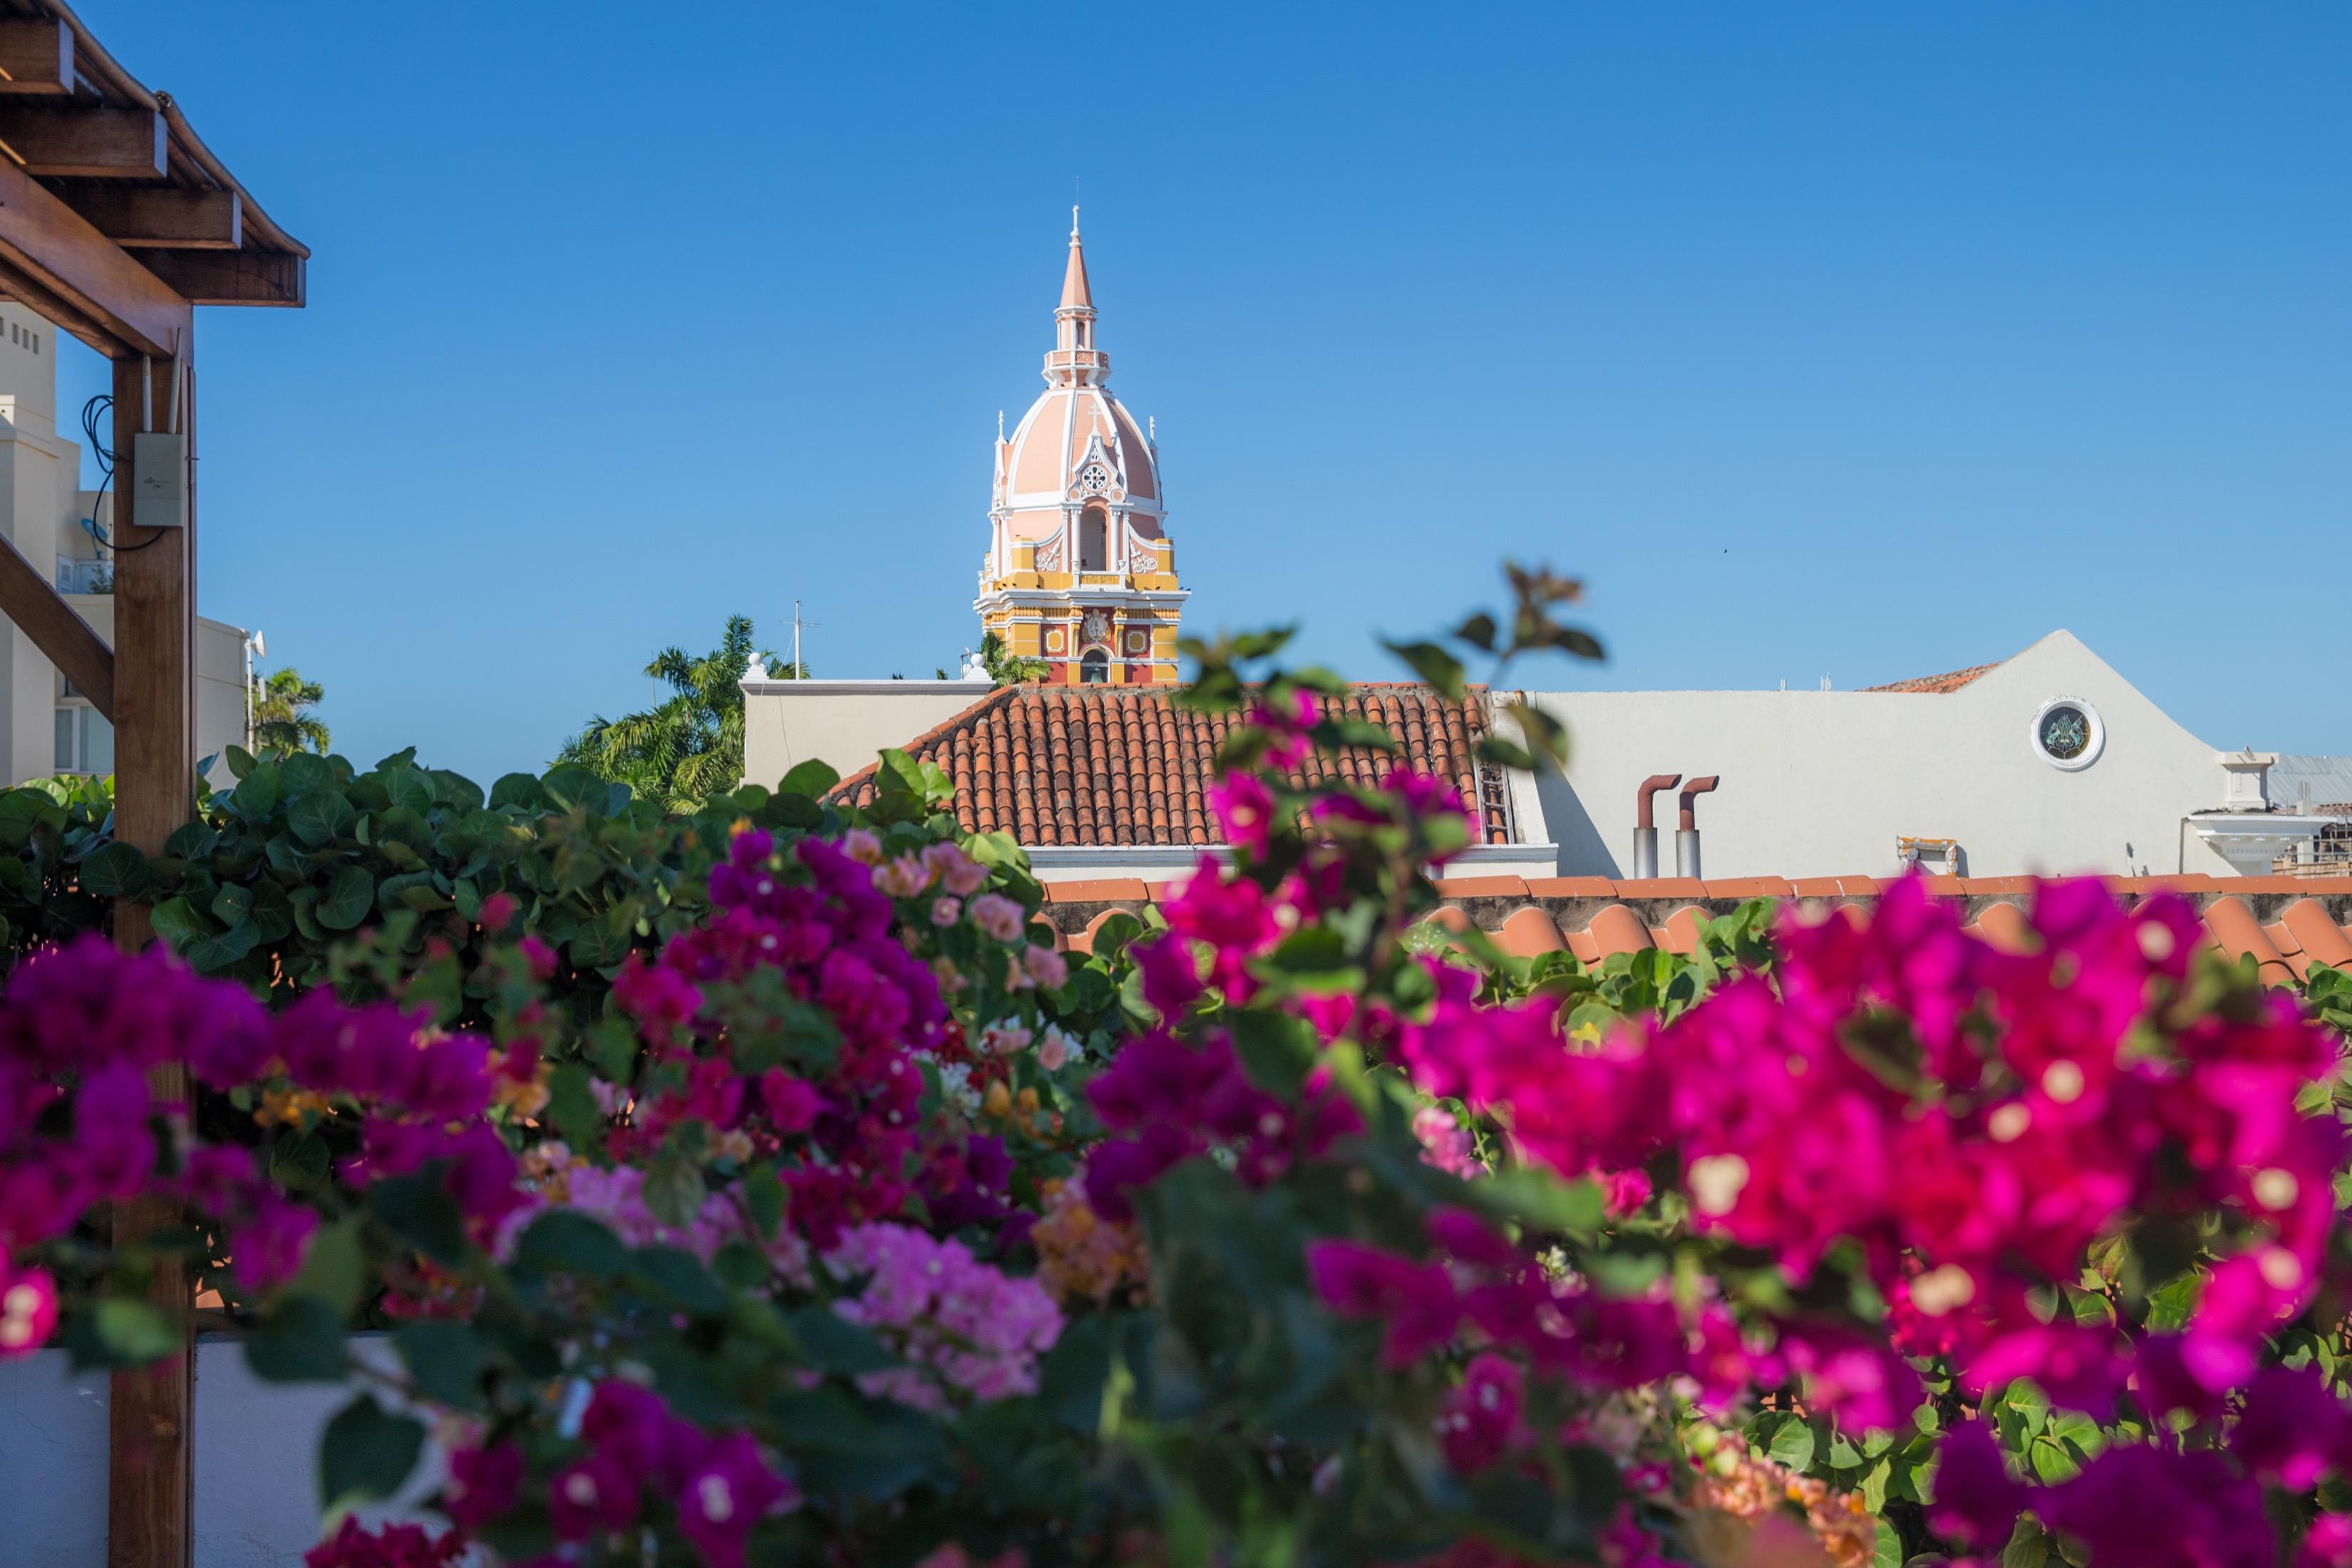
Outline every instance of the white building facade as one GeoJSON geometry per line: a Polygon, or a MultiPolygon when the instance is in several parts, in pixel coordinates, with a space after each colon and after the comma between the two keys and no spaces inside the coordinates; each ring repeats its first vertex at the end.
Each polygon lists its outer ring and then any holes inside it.
{"type": "MultiPolygon", "coordinates": [[[[1633,878],[1639,793],[1644,781],[1663,774],[1719,781],[1692,800],[1705,877],[1892,876],[1914,859],[1932,871],[1976,877],[2084,873],[2123,876],[2261,873],[2315,838],[2326,819],[2272,796],[2267,774],[2274,753],[2221,752],[2189,732],[2071,634],[2060,630],[1999,664],[1889,689],[1853,690],[1559,692],[1530,694],[1536,705],[1568,726],[1571,756],[1565,775],[1515,781],[1559,848],[1559,875],[1633,878]]],[[[1678,793],[1670,787],[1654,797],[1660,874],[1674,875],[1678,793]]]]}
{"type": "MultiPolygon", "coordinates": [[[[18,303],[0,303],[0,531],[35,569],[48,573],[75,611],[111,647],[114,631],[110,552],[101,549],[93,529],[110,533],[113,494],[97,495],[79,487],[81,447],[57,431],[56,361],[63,334],[18,303]]],[[[106,774],[113,770],[113,732],[107,720],[66,681],[22,630],[9,624],[0,646],[0,780],[10,785],[59,773],[106,774]]],[[[200,759],[247,740],[244,629],[199,617],[195,731],[200,759]]],[[[216,766],[215,783],[226,777],[216,766]]]]}

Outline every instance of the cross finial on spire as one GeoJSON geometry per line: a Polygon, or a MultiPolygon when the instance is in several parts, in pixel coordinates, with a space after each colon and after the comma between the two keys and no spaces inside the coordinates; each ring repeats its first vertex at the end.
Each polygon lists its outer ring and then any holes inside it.
{"type": "Polygon", "coordinates": [[[1079,238],[1079,205],[1074,203],[1073,209],[1073,226],[1071,233],[1071,237],[1074,242],[1079,238]]]}

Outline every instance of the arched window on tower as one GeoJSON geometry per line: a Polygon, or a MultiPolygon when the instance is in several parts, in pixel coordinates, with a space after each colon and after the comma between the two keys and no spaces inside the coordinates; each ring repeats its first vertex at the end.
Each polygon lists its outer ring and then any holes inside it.
{"type": "Polygon", "coordinates": [[[1104,650],[1097,648],[1085,653],[1080,663],[1080,682],[1086,684],[1108,683],[1108,658],[1104,650]]]}
{"type": "Polygon", "coordinates": [[[1106,512],[1100,508],[1090,507],[1084,511],[1080,522],[1080,572],[1108,572],[1108,521],[1106,512]]]}

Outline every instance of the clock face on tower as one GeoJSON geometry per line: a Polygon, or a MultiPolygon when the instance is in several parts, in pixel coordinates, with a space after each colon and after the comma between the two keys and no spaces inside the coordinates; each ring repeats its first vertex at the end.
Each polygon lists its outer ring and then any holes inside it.
{"type": "Polygon", "coordinates": [[[1089,462],[1080,472],[1079,478],[1081,492],[1090,495],[1102,493],[1110,485],[1111,474],[1101,462],[1089,462]]]}

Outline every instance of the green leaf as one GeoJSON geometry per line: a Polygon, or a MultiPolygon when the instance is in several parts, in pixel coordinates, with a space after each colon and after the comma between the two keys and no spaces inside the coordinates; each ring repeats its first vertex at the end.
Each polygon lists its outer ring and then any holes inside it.
{"type": "Polygon", "coordinates": [[[725,1292],[692,1254],[674,1247],[656,1245],[640,1247],[635,1256],[636,1269],[641,1278],[687,1312],[708,1317],[725,1312],[729,1301],[725,1292]]]}
{"type": "Polygon", "coordinates": [[[345,1352],[344,1314],[324,1300],[308,1294],[290,1294],[268,1315],[245,1344],[247,1363],[257,1377],[271,1382],[341,1382],[351,1373],[345,1352]]]}
{"type": "Polygon", "coordinates": [[[800,795],[814,799],[821,798],[839,783],[840,777],[836,770],[819,759],[811,758],[797,764],[784,775],[778,787],[780,793],[800,795]]]}
{"type": "Polygon", "coordinates": [[[593,1280],[617,1278],[628,1266],[628,1250],[610,1228],[582,1213],[554,1208],[543,1214],[526,1228],[518,1242],[517,1263],[545,1271],[571,1274],[593,1280]]]}
{"type": "Polygon", "coordinates": [[[592,1075],[582,1062],[567,1062],[554,1068],[550,1074],[548,1116],[571,1147],[577,1149],[593,1146],[604,1120],[592,1089],[592,1075]]]}
{"type": "Polygon", "coordinates": [[[1265,1091],[1286,1099],[1292,1098],[1317,1064],[1319,1053],[1315,1030],[1305,1020],[1254,1006],[1238,1010],[1230,1015],[1233,1039],[1251,1081],[1265,1091]]]}
{"type": "Polygon", "coordinates": [[[701,1167],[673,1144],[665,1145],[656,1154],[648,1168],[641,1192],[648,1209],[662,1224],[680,1231],[687,1229],[698,1213],[708,1193],[701,1167]]]}
{"type": "Polygon", "coordinates": [[[251,907],[253,897],[250,888],[238,884],[230,884],[221,888],[210,906],[210,913],[225,927],[233,927],[245,919],[251,907]]]}
{"type": "Polygon", "coordinates": [[[379,1180],[369,1189],[368,1201],[378,1220],[436,1261],[453,1266],[463,1264],[467,1248],[462,1214],[448,1194],[420,1174],[379,1180]]]}
{"type": "Polygon", "coordinates": [[[898,1360],[868,1331],[838,1316],[829,1306],[813,1304],[786,1315],[803,1360],[817,1371],[850,1377],[898,1366],[898,1360]]]}
{"type": "Polygon", "coordinates": [[[1767,1450],[1768,1458],[1793,1470],[1803,1471],[1813,1462],[1817,1446],[1816,1435],[1811,1426],[1802,1420],[1790,1420],[1773,1436],[1767,1450]]]}
{"type": "Polygon", "coordinates": [[[1421,680],[1450,700],[1457,700],[1463,695],[1464,671],[1461,662],[1436,644],[1422,641],[1399,644],[1383,641],[1382,646],[1411,668],[1421,680]]]}
{"type": "Polygon", "coordinates": [[[331,930],[346,931],[357,928],[375,908],[375,880],[367,869],[359,866],[346,866],[338,871],[320,898],[313,914],[319,924],[331,930]]]}
{"type": "Polygon", "coordinates": [[[184,952],[190,944],[203,936],[209,928],[202,916],[185,896],[176,896],[154,906],[151,913],[151,921],[157,934],[176,951],[184,952]]]}
{"type": "Polygon", "coordinates": [[[1483,611],[1472,615],[1452,632],[1454,637],[1489,654],[1494,652],[1497,625],[1492,615],[1483,611]]]}
{"type": "Polygon", "coordinates": [[[333,765],[324,757],[306,752],[292,752],[279,758],[276,763],[281,794],[289,800],[307,791],[333,787],[336,780],[333,765]]]}
{"type": "Polygon", "coordinates": [[[385,773],[383,782],[392,805],[423,814],[430,810],[435,802],[436,793],[433,779],[422,770],[405,766],[385,773]]]}
{"type": "Polygon", "coordinates": [[[259,763],[242,777],[231,795],[231,804],[238,814],[250,821],[258,821],[267,817],[278,804],[279,797],[278,771],[272,763],[259,763]]]}
{"type": "Polygon", "coordinates": [[[174,1322],[159,1309],[142,1300],[110,1297],[99,1300],[93,1315],[97,1338],[114,1364],[139,1364],[159,1360],[180,1350],[184,1336],[174,1322]]]}
{"type": "Polygon", "coordinates": [[[461,1409],[478,1409],[481,1401],[480,1379],[487,1364],[487,1351],[479,1336],[467,1322],[447,1319],[424,1319],[406,1323],[394,1333],[394,1342],[423,1394],[436,1403],[461,1409]]]}
{"type": "Polygon", "coordinates": [[[331,1167],[330,1151],[325,1140],[313,1131],[279,1137],[272,1146],[269,1160],[270,1179],[288,1190],[303,1190],[322,1184],[331,1167]]]}
{"type": "Polygon", "coordinates": [[[185,956],[191,967],[200,974],[217,975],[253,951],[259,942],[259,932],[251,922],[243,922],[228,930],[196,941],[186,950],[185,956]]]}
{"type": "Polygon", "coordinates": [[[534,810],[543,807],[546,803],[540,779],[530,773],[513,772],[495,781],[488,800],[488,808],[494,811],[509,806],[534,810]]]}
{"type": "Polygon", "coordinates": [[[368,1286],[362,1237],[364,1216],[354,1213],[322,1227],[314,1235],[299,1271],[287,1287],[288,1292],[311,1296],[328,1304],[340,1314],[347,1314],[357,1306],[368,1286]]]}
{"type": "Polygon", "coordinates": [[[357,810],[342,794],[331,788],[315,789],[294,799],[287,814],[289,830],[304,844],[316,847],[351,835],[357,822],[357,810]]]}
{"type": "Polygon", "coordinates": [[[115,839],[100,846],[84,858],[78,871],[81,890],[100,898],[138,898],[151,887],[152,877],[146,858],[136,847],[115,839]]]}
{"type": "Polygon", "coordinates": [[[244,747],[232,743],[224,748],[224,754],[232,776],[240,781],[248,776],[256,767],[256,760],[253,754],[244,747]]]}
{"type": "Polygon", "coordinates": [[[1536,766],[1536,759],[1525,747],[1498,735],[1489,734],[1480,738],[1475,744],[1474,751],[1478,761],[1507,768],[1532,772],[1536,766]]]}
{"type": "Polygon", "coordinates": [[[321,1507],[331,1512],[357,1502],[384,1499],[396,1492],[415,1468],[425,1433],[423,1424],[411,1417],[392,1415],[382,1408],[371,1394],[362,1393],[329,1422],[320,1447],[319,1486],[321,1507]]]}

